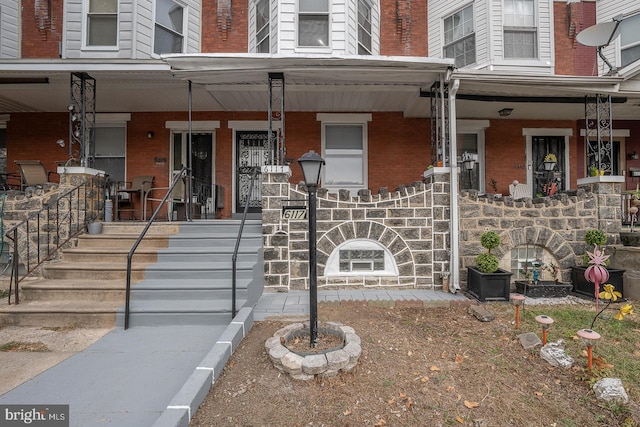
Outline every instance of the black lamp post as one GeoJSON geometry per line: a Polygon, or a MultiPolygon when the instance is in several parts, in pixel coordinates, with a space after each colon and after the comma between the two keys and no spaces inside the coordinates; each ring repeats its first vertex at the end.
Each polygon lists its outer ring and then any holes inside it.
{"type": "Polygon", "coordinates": [[[316,347],[317,343],[318,322],[317,319],[317,272],[316,249],[316,193],[320,182],[320,178],[322,167],[325,163],[321,156],[312,150],[300,157],[298,160],[302,170],[309,197],[308,217],[309,221],[309,276],[310,298],[310,347],[316,347]]]}

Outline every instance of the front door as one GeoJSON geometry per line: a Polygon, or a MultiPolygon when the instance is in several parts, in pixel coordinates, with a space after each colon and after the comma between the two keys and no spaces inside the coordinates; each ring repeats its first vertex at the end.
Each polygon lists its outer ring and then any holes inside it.
{"type": "Polygon", "coordinates": [[[564,190],[565,180],[565,136],[532,136],[532,152],[533,182],[533,197],[541,197],[545,195],[551,195],[564,190]],[[545,167],[545,158],[548,154],[552,154],[556,156],[557,162],[553,169],[549,170],[545,167]]]}
{"type": "MultiPolygon", "coordinates": [[[[275,152],[272,144],[268,137],[268,131],[237,131],[236,136],[236,199],[235,213],[243,213],[247,202],[252,179],[252,174],[256,168],[260,169],[263,166],[272,164],[275,152]]],[[[260,183],[256,178],[251,194],[248,212],[253,213],[257,213],[261,212],[262,201],[260,183]]]]}
{"type": "MultiPolygon", "coordinates": [[[[215,214],[213,191],[214,182],[213,179],[213,168],[214,164],[213,153],[213,135],[210,131],[201,133],[192,133],[191,156],[192,178],[193,182],[192,195],[194,214],[194,218],[213,218],[215,214]]],[[[172,157],[173,177],[186,163],[188,148],[188,132],[174,132],[173,136],[172,157]]]]}

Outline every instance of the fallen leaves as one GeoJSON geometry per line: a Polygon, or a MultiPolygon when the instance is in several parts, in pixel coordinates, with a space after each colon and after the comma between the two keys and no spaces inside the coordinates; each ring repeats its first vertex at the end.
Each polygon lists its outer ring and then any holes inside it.
{"type": "Polygon", "coordinates": [[[477,402],[473,402],[465,400],[464,401],[464,406],[470,409],[473,409],[478,407],[481,405],[477,402]]]}

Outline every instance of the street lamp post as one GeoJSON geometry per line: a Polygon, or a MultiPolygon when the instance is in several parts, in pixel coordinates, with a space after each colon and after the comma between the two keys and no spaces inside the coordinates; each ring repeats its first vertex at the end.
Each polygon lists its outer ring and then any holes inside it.
{"type": "Polygon", "coordinates": [[[308,204],[309,236],[309,276],[310,298],[310,347],[316,347],[317,343],[318,324],[317,317],[317,271],[316,248],[316,193],[320,182],[320,178],[322,167],[325,163],[321,156],[311,150],[297,160],[300,165],[303,173],[305,185],[307,186],[309,205],[308,204]]]}

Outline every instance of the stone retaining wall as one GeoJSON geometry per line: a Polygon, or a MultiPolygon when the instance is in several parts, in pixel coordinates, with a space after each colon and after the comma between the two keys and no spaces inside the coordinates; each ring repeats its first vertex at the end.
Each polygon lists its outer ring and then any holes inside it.
{"type": "MultiPolygon", "coordinates": [[[[318,190],[317,216],[318,288],[378,287],[401,288],[433,288],[437,280],[440,284],[440,272],[448,271],[449,195],[448,174],[433,174],[424,182],[417,182],[392,192],[381,189],[380,194],[373,195],[366,191],[355,197],[350,197],[348,192],[330,193],[323,189],[318,190]],[[369,239],[380,243],[389,250],[398,269],[398,276],[325,276],[325,269],[328,258],[338,246],[352,239],[369,239]]],[[[308,196],[304,185],[293,185],[289,183],[289,169],[285,167],[265,168],[262,185],[263,207],[262,213],[265,266],[265,286],[274,290],[308,289],[308,220],[282,220],[281,206],[302,203],[288,200],[303,200],[308,196]]]]}

